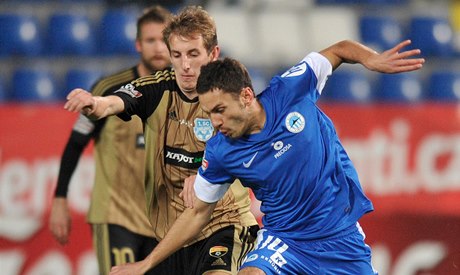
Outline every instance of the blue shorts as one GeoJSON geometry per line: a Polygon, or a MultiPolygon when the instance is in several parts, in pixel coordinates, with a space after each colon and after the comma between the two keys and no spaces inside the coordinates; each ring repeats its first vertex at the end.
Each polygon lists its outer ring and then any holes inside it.
{"type": "Polygon", "coordinates": [[[256,248],[248,254],[240,269],[247,267],[256,267],[264,271],[267,275],[274,274],[313,274],[317,275],[324,274],[358,274],[362,275],[371,274],[378,274],[373,268],[371,262],[371,249],[364,241],[364,234],[358,224],[337,235],[332,237],[316,241],[305,241],[281,240],[276,234],[265,229],[261,229],[258,234],[256,248]]]}

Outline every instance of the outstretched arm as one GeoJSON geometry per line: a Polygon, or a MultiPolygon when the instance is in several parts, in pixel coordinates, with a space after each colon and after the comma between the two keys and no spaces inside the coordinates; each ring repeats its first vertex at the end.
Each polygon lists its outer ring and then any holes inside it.
{"type": "Polygon", "coordinates": [[[319,52],[323,55],[330,61],[334,70],[343,63],[360,63],[369,70],[384,73],[396,73],[413,71],[422,68],[425,61],[424,58],[412,58],[415,56],[420,54],[420,49],[415,49],[404,51],[403,48],[409,45],[412,41],[408,40],[403,41],[394,47],[381,53],[378,53],[370,48],[356,41],[344,40],[333,45],[319,52]]]}
{"type": "Polygon", "coordinates": [[[145,259],[139,262],[116,266],[111,269],[110,275],[123,275],[143,274],[147,271],[157,265],[169,256],[189,242],[194,237],[199,234],[209,221],[216,203],[207,203],[202,201],[195,196],[194,208],[186,208],[184,211],[174,223],[165,237],[145,259]]]}
{"type": "Polygon", "coordinates": [[[117,96],[110,95],[101,97],[102,96],[94,96],[90,93],[82,89],[77,88],[71,91],[67,96],[67,101],[64,106],[64,110],[65,109],[72,112],[80,112],[91,119],[98,119],[112,115],[120,113],[124,110],[124,103],[122,99],[117,96]]]}

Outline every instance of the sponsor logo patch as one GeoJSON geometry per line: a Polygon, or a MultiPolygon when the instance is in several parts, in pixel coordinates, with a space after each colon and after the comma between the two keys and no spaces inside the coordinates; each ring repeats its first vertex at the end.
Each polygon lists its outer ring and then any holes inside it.
{"type": "Polygon", "coordinates": [[[135,90],[135,88],[133,84],[126,84],[116,91],[114,92],[117,93],[123,93],[127,94],[133,98],[138,98],[142,96],[142,93],[138,92],[140,91],[135,90]]]}
{"type": "Polygon", "coordinates": [[[209,255],[216,258],[220,258],[224,256],[228,252],[228,248],[224,246],[213,246],[215,247],[211,247],[209,251],[209,255]]]}
{"type": "Polygon", "coordinates": [[[256,260],[258,258],[258,254],[254,254],[250,256],[245,259],[244,262],[250,262],[256,260]]]}
{"type": "Polygon", "coordinates": [[[172,165],[190,169],[198,169],[203,161],[203,152],[189,152],[185,150],[177,148],[174,148],[166,146],[164,151],[165,159],[165,163],[172,165]]]}

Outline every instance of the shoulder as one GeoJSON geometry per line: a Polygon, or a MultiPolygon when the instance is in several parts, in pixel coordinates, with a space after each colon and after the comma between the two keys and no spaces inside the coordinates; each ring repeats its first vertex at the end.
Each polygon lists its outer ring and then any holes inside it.
{"type": "Polygon", "coordinates": [[[142,77],[136,79],[131,83],[136,87],[140,87],[148,85],[162,85],[160,84],[169,85],[175,85],[176,83],[176,79],[174,70],[172,68],[169,68],[162,70],[154,73],[150,75],[142,77]]]}
{"type": "Polygon", "coordinates": [[[93,87],[92,91],[93,95],[102,95],[106,93],[117,89],[121,86],[130,82],[137,77],[133,68],[129,68],[103,78],[98,81],[93,87]]]}

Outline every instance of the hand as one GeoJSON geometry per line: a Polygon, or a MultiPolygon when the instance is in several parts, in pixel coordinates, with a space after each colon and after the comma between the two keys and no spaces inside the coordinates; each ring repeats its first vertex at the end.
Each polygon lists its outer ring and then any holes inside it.
{"type": "Polygon", "coordinates": [[[123,264],[124,265],[113,266],[110,271],[109,275],[142,275],[149,269],[144,265],[146,265],[146,261],[139,261],[139,262],[123,264]]]}
{"type": "Polygon", "coordinates": [[[194,207],[193,203],[195,198],[194,184],[196,177],[196,175],[192,175],[194,176],[187,177],[184,181],[184,186],[182,191],[179,195],[184,201],[185,206],[189,208],[193,208],[194,207]]]}
{"type": "Polygon", "coordinates": [[[71,227],[71,220],[68,207],[67,200],[66,198],[54,198],[53,200],[50,217],[49,223],[49,227],[55,239],[62,245],[67,244],[70,233],[71,227]]]}
{"type": "Polygon", "coordinates": [[[95,111],[97,102],[91,94],[83,89],[78,88],[71,91],[67,96],[67,101],[64,106],[64,110],[65,109],[72,112],[80,112],[85,115],[90,115],[95,111]]]}
{"type": "Polygon", "coordinates": [[[402,49],[412,43],[410,40],[405,40],[394,47],[380,54],[375,55],[371,55],[365,63],[364,66],[371,70],[380,72],[385,73],[396,73],[413,71],[421,68],[426,60],[423,58],[410,58],[421,53],[420,49],[415,49],[401,52],[402,49]]]}

